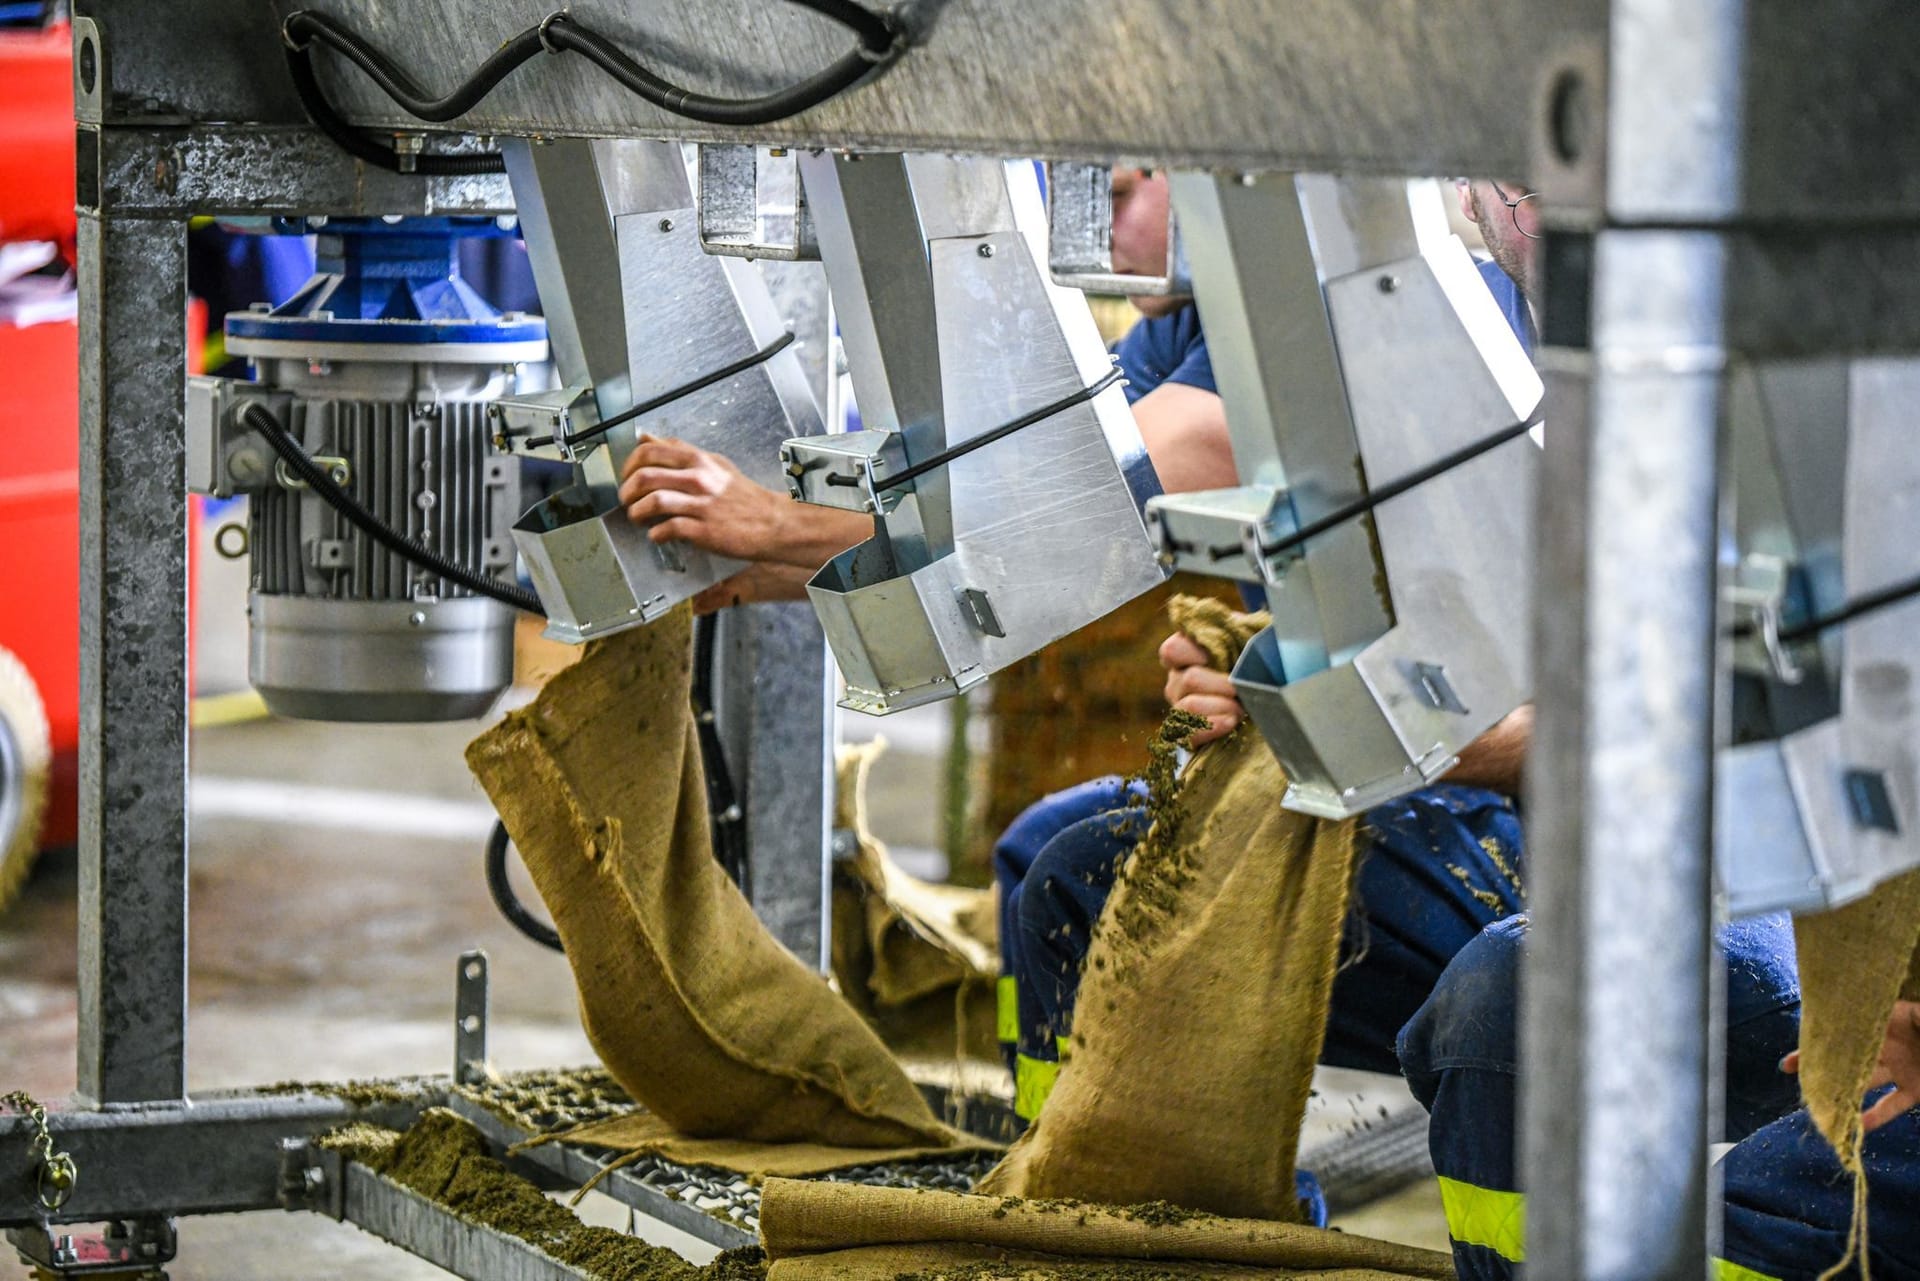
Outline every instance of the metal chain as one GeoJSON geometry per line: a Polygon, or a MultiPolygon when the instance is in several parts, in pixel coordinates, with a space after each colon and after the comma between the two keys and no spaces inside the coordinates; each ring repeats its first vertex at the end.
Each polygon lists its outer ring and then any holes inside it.
{"type": "Polygon", "coordinates": [[[45,1107],[24,1091],[15,1091],[0,1097],[0,1102],[10,1106],[29,1119],[38,1132],[28,1145],[40,1157],[35,1176],[36,1193],[41,1206],[50,1211],[60,1209],[69,1198],[78,1178],[78,1165],[67,1152],[55,1150],[45,1107]]]}

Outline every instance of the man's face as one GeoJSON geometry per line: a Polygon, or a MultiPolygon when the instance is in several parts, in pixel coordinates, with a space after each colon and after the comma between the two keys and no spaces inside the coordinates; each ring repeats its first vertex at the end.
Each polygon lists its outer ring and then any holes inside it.
{"type": "Polygon", "coordinates": [[[1463,215],[1478,225],[1482,238],[1496,264],[1511,277],[1529,301],[1536,295],[1540,265],[1540,201],[1525,187],[1516,183],[1473,180],[1458,185],[1463,215]]]}
{"type": "MultiPolygon", "coordinates": [[[[1167,271],[1169,194],[1165,173],[1131,168],[1115,167],[1112,180],[1112,264],[1116,274],[1162,276],[1167,271]]],[[[1136,309],[1149,317],[1169,314],[1191,300],[1185,296],[1137,296],[1129,299],[1136,309]]]]}

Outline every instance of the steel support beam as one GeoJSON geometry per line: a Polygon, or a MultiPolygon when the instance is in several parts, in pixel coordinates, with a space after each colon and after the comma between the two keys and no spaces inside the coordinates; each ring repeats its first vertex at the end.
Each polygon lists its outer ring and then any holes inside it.
{"type": "Polygon", "coordinates": [[[248,1211],[281,1207],[281,1139],[310,1137],[355,1120],[404,1129],[425,1108],[444,1099],[444,1083],[421,1084],[416,1095],[397,1087],[382,1092],[390,1097],[360,1105],[331,1095],[240,1092],[203,1095],[186,1104],[106,1111],[54,1111],[48,1119],[58,1149],[71,1153],[79,1173],[71,1199],[55,1214],[46,1215],[35,1199],[33,1129],[23,1117],[0,1116],[0,1227],[48,1220],[67,1223],[248,1211]]]}
{"type": "Polygon", "coordinates": [[[1608,232],[1553,244],[1550,312],[1570,308],[1591,248],[1591,334],[1547,333],[1548,441],[1541,498],[1536,675],[1539,711],[1528,789],[1531,929],[1523,983],[1522,1088],[1524,1128],[1522,1184],[1530,1200],[1528,1266],[1533,1276],[1593,1279],[1700,1277],[1704,1268],[1709,1089],[1710,850],[1721,244],[1711,233],[1608,232]]]}
{"type": "Polygon", "coordinates": [[[187,970],[187,525],[184,483],[184,425],[186,362],[186,223],[82,215],[79,220],[81,623],[78,1044],[78,1093],[102,1105],[180,1099],[185,1095],[187,970]]]}
{"type": "MultiPolygon", "coordinates": [[[[175,213],[217,214],[415,215],[513,212],[513,200],[505,174],[424,177],[388,172],[352,158],[319,133],[304,126],[213,124],[182,128],[80,127],[80,203],[111,215],[149,217],[175,213]]],[[[447,150],[471,151],[477,144],[466,138],[447,150]]]]}
{"type": "MultiPolygon", "coordinates": [[[[1709,1190],[1708,1143],[1719,1138],[1723,1012],[1714,934],[1711,857],[1717,686],[1716,622],[1721,411],[1737,289],[1735,218],[1754,182],[1743,78],[1755,29],[1743,0],[1676,6],[1657,0],[1613,0],[1606,43],[1547,76],[1536,104],[1536,180],[1551,192],[1542,332],[1547,409],[1536,615],[1537,731],[1528,764],[1531,935],[1522,976],[1520,1177],[1530,1205],[1526,1262],[1530,1275],[1590,1281],[1703,1278],[1719,1220],[1709,1190]]],[[[1805,259],[1785,253],[1780,272],[1798,279],[1805,259]]],[[[1776,336],[1788,318],[1774,313],[1766,322],[1776,336]]]]}
{"type": "MultiPolygon", "coordinates": [[[[724,612],[718,641],[724,666],[716,693],[722,737],[738,775],[747,834],[750,900],[761,921],[802,961],[823,973],[830,971],[831,833],[835,800],[834,766],[836,673],[821,625],[811,605],[803,601],[753,605],[724,612]]],[[[759,266],[777,305],[795,334],[800,360],[829,431],[839,424],[833,314],[823,269],[817,262],[760,262],[759,266]]]]}

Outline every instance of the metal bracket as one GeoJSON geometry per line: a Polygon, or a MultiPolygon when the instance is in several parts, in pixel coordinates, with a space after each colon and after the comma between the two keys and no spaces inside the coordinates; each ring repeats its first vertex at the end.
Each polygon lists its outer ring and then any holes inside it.
{"type": "Polygon", "coordinates": [[[986,590],[968,587],[960,592],[961,602],[968,617],[981,632],[991,637],[1004,638],[1006,633],[997,616],[986,590]]]}
{"type": "Polygon", "coordinates": [[[1167,234],[1167,271],[1157,276],[1116,274],[1112,259],[1112,204],[1111,171],[1107,166],[1055,161],[1047,166],[1050,274],[1055,283],[1092,293],[1143,296],[1187,295],[1192,292],[1191,274],[1176,218],[1169,206],[1167,234]]]}
{"type": "Polygon", "coordinates": [[[1796,661],[1780,638],[1781,616],[1784,611],[1791,578],[1791,565],[1776,556],[1750,555],[1744,558],[1739,569],[1739,581],[1728,589],[1727,600],[1737,637],[1731,662],[1735,670],[1771,677],[1787,685],[1800,685],[1807,671],[1796,661]]]}
{"type": "Polygon", "coordinates": [[[914,487],[910,484],[882,488],[886,479],[908,469],[903,433],[895,431],[865,430],[786,440],[779,453],[791,496],[797,501],[869,514],[891,513],[914,487]]]}
{"type": "Polygon", "coordinates": [[[487,1031],[489,996],[488,959],[484,951],[475,949],[462,953],[457,969],[455,1023],[455,1055],[454,1078],[457,1083],[470,1084],[485,1080],[488,1074],[487,1051],[487,1031]]]}
{"type": "Polygon", "coordinates": [[[1172,569],[1229,578],[1255,585],[1275,585],[1283,579],[1286,564],[1297,558],[1297,553],[1270,558],[1263,549],[1280,541],[1297,527],[1288,491],[1270,486],[1243,486],[1238,488],[1156,496],[1147,502],[1146,521],[1149,536],[1155,540],[1161,563],[1172,569]]]}
{"type": "Polygon", "coordinates": [[[77,1281],[80,1277],[100,1281],[167,1281],[163,1266],[177,1254],[177,1235],[171,1218],[109,1221],[100,1232],[73,1232],[44,1224],[7,1230],[6,1239],[37,1276],[55,1281],[77,1281]]]}
{"type": "Polygon", "coordinates": [[[819,249],[795,158],[788,149],[729,144],[701,144],[697,149],[696,218],[700,245],[708,254],[787,261],[818,261],[819,249]]]}
{"type": "MultiPolygon", "coordinates": [[[[591,387],[574,386],[561,389],[503,397],[488,407],[494,449],[504,454],[573,461],[575,455],[568,442],[571,436],[597,425],[600,420],[595,395],[591,387]]],[[[589,449],[601,443],[596,437],[589,449]]]]}
{"type": "Polygon", "coordinates": [[[337,1220],[343,1215],[342,1160],[339,1154],[315,1146],[306,1138],[290,1137],[281,1140],[278,1197],[281,1207],[290,1212],[316,1212],[337,1220]]]}
{"type": "Polygon", "coordinates": [[[1416,686],[1429,705],[1438,710],[1465,716],[1469,710],[1460,698],[1446,675],[1442,665],[1417,660],[1413,665],[1413,678],[1416,686]]]}

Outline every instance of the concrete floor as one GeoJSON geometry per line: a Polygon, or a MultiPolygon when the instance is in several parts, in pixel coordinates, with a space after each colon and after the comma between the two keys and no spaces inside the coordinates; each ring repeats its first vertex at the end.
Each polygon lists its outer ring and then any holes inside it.
{"type": "MultiPolygon", "coordinates": [[[[454,964],[463,949],[485,948],[492,959],[490,1045],[496,1063],[505,1069],[590,1062],[565,961],[521,938],[495,913],[482,882],[480,854],[492,812],[460,758],[475,725],[352,727],[255,720],[196,732],[192,744],[193,797],[190,1088],[199,1090],[270,1082],[447,1071],[451,1068],[454,964]]],[[[75,869],[71,855],[51,858],[0,924],[0,1084],[56,1099],[74,1088],[75,869]]],[[[184,1221],[173,1281],[251,1281],[265,1277],[406,1281],[447,1275],[352,1229],[314,1216],[270,1213],[184,1221]]],[[[946,731],[936,708],[919,720],[891,719],[885,727],[896,748],[877,768],[872,796],[876,831],[926,871],[934,838],[937,751],[946,731]]],[[[244,668],[243,577],[235,566],[206,557],[198,656],[202,692],[235,687],[244,668]]],[[[1444,1247],[1436,1194],[1428,1183],[1346,1222],[1348,1229],[1444,1247]]],[[[660,1239],[704,1259],[704,1247],[667,1229],[660,1239]]],[[[622,1224],[625,1213],[597,1196],[596,1219],[622,1224]]],[[[849,736],[870,735],[873,723],[852,717],[849,736]]],[[[10,1260],[0,1261],[0,1279],[22,1274],[10,1260]]]]}

